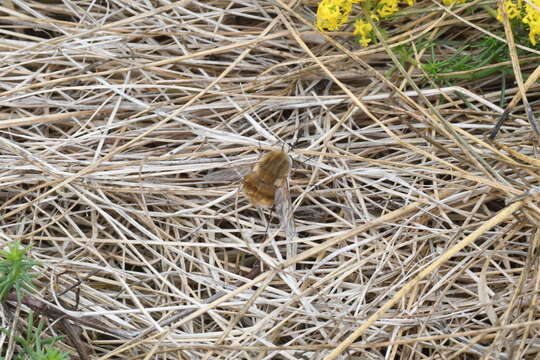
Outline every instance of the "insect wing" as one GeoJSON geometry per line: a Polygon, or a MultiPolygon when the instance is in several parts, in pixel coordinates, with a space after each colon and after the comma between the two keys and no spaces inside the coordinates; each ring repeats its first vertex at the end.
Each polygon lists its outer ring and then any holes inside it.
{"type": "Polygon", "coordinates": [[[293,208],[287,179],[285,179],[280,187],[276,190],[275,201],[276,212],[278,216],[287,241],[290,241],[287,257],[296,256],[296,229],[294,223],[293,208]]]}
{"type": "MultiPolygon", "coordinates": [[[[296,256],[298,252],[297,234],[294,222],[294,217],[292,204],[287,179],[285,179],[282,185],[277,189],[275,201],[276,207],[276,212],[279,218],[281,226],[285,235],[286,241],[286,250],[287,258],[290,259],[296,256]]],[[[293,272],[296,270],[296,265],[294,264],[286,270],[293,272]]]]}
{"type": "Polygon", "coordinates": [[[220,182],[235,182],[240,180],[246,175],[250,172],[251,164],[242,164],[244,165],[235,166],[217,170],[207,174],[203,177],[203,181],[211,183],[220,182]]]}

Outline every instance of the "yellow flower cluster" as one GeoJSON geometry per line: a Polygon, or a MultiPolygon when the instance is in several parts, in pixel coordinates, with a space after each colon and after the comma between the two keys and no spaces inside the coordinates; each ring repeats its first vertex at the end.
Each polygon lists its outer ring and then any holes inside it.
{"type": "Polygon", "coordinates": [[[536,45],[536,40],[537,36],[540,37],[540,0],[529,0],[525,6],[525,14],[522,18],[521,21],[529,26],[529,36],[530,42],[534,45],[536,45]]]}
{"type": "Polygon", "coordinates": [[[371,33],[373,29],[371,24],[370,23],[360,19],[355,20],[355,27],[354,34],[360,36],[360,40],[359,41],[361,45],[362,46],[367,47],[371,39],[369,36],[371,33]]]}
{"type": "Polygon", "coordinates": [[[352,0],[322,0],[319,4],[317,14],[317,26],[319,30],[324,31],[333,31],[338,30],[340,26],[344,24],[347,20],[352,9],[352,0]]]}
{"type": "MultiPolygon", "coordinates": [[[[352,5],[364,1],[372,19],[376,21],[389,16],[395,13],[399,10],[399,4],[404,3],[409,6],[414,5],[415,0],[321,0],[318,7],[317,16],[317,26],[320,31],[333,31],[338,30],[342,25],[346,23],[352,10],[352,5]]],[[[518,18],[529,27],[529,37],[530,41],[533,45],[537,45],[537,38],[540,38],[540,0],[504,0],[504,5],[507,13],[510,19],[518,18]]],[[[359,41],[362,46],[368,46],[371,40],[371,33],[373,29],[369,22],[359,19],[355,21],[354,34],[360,36],[359,41]]],[[[464,3],[468,0],[442,0],[445,6],[464,3]]],[[[497,17],[501,22],[502,18],[501,11],[499,8],[497,17]]]]}
{"type": "MultiPolygon", "coordinates": [[[[339,29],[342,25],[346,23],[351,12],[353,4],[362,2],[366,2],[368,10],[372,19],[376,21],[389,16],[395,13],[399,10],[399,5],[400,1],[410,6],[414,4],[415,0],[321,0],[318,5],[317,18],[317,26],[320,31],[334,31],[339,29]]],[[[359,35],[359,41],[362,46],[367,46],[371,40],[372,25],[365,20],[357,19],[355,23],[354,35],[359,35]]]]}
{"type": "Polygon", "coordinates": [[[387,17],[395,13],[399,10],[398,1],[394,0],[379,0],[377,4],[377,11],[378,15],[382,18],[387,17]]]}
{"type": "MultiPolygon", "coordinates": [[[[519,0],[515,1],[511,0],[504,0],[504,6],[509,19],[513,19],[517,18],[521,20],[522,23],[526,24],[529,28],[529,39],[532,45],[537,45],[537,38],[540,37],[540,0],[519,0]]],[[[502,22],[502,14],[501,9],[498,9],[497,14],[497,19],[502,22]]]]}
{"type": "MultiPolygon", "coordinates": [[[[512,1],[504,1],[504,6],[509,19],[513,19],[519,16],[520,14],[520,10],[522,6],[522,1],[518,0],[518,3],[516,3],[512,1]],[[519,6],[518,5],[520,2],[519,6]]],[[[502,22],[502,14],[501,9],[498,9],[497,14],[497,19],[502,22]]]]}

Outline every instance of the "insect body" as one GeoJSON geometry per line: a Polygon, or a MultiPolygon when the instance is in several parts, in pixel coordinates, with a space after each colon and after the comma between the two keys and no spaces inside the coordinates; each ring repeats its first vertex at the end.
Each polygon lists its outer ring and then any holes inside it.
{"type": "Polygon", "coordinates": [[[254,171],[245,176],[243,182],[243,189],[246,196],[253,205],[260,206],[272,206],[274,202],[276,190],[282,185],[289,172],[291,163],[288,155],[285,152],[281,151],[273,151],[266,154],[262,157],[254,168],[254,171]]]}

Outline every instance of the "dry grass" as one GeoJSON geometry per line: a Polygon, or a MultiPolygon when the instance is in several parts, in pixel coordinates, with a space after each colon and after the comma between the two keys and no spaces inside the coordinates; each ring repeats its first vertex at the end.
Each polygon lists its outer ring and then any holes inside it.
{"type": "MultiPolygon", "coordinates": [[[[360,50],[349,32],[321,35],[309,25],[314,22],[314,1],[221,0],[164,2],[152,1],[42,1],[9,0],[0,9],[0,112],[1,246],[15,239],[34,246],[30,255],[40,261],[36,298],[61,310],[82,330],[81,341],[93,359],[531,359],[540,351],[539,274],[540,214],[535,196],[540,181],[538,140],[528,124],[521,96],[526,90],[529,104],[538,115],[540,99],[538,83],[499,72],[480,78],[469,77],[482,69],[453,74],[452,86],[437,86],[437,79],[409,61],[404,67],[395,62],[403,48],[420,63],[427,63],[430,52],[416,47],[419,41],[450,41],[436,48],[437,55],[451,57],[458,50],[453,42],[477,42],[486,34],[509,44],[512,57],[503,65],[529,76],[535,70],[540,52],[505,36],[501,25],[480,7],[442,9],[437,1],[423,1],[406,15],[385,23],[387,39],[380,45],[360,50]],[[285,146],[294,161],[284,198],[276,210],[253,208],[238,191],[241,175],[266,151],[285,146]],[[492,127],[514,96],[513,110],[494,143],[486,139],[492,127]]],[[[28,306],[15,314],[11,303],[3,307],[2,326],[24,322],[28,306]]],[[[13,348],[13,337],[0,333],[1,349],[13,348]]],[[[51,315],[47,335],[63,334],[51,315]]],[[[77,354],[68,337],[60,345],[77,354]]]]}

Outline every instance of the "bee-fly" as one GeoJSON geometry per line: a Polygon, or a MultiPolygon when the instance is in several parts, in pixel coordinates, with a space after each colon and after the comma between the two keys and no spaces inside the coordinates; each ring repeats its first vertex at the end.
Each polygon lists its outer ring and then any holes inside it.
{"type": "Polygon", "coordinates": [[[264,206],[268,207],[274,205],[276,191],[283,183],[290,170],[291,162],[289,156],[284,152],[280,150],[270,152],[264,155],[255,166],[253,171],[244,177],[243,184],[243,189],[246,196],[253,205],[260,206],[264,206]]]}

